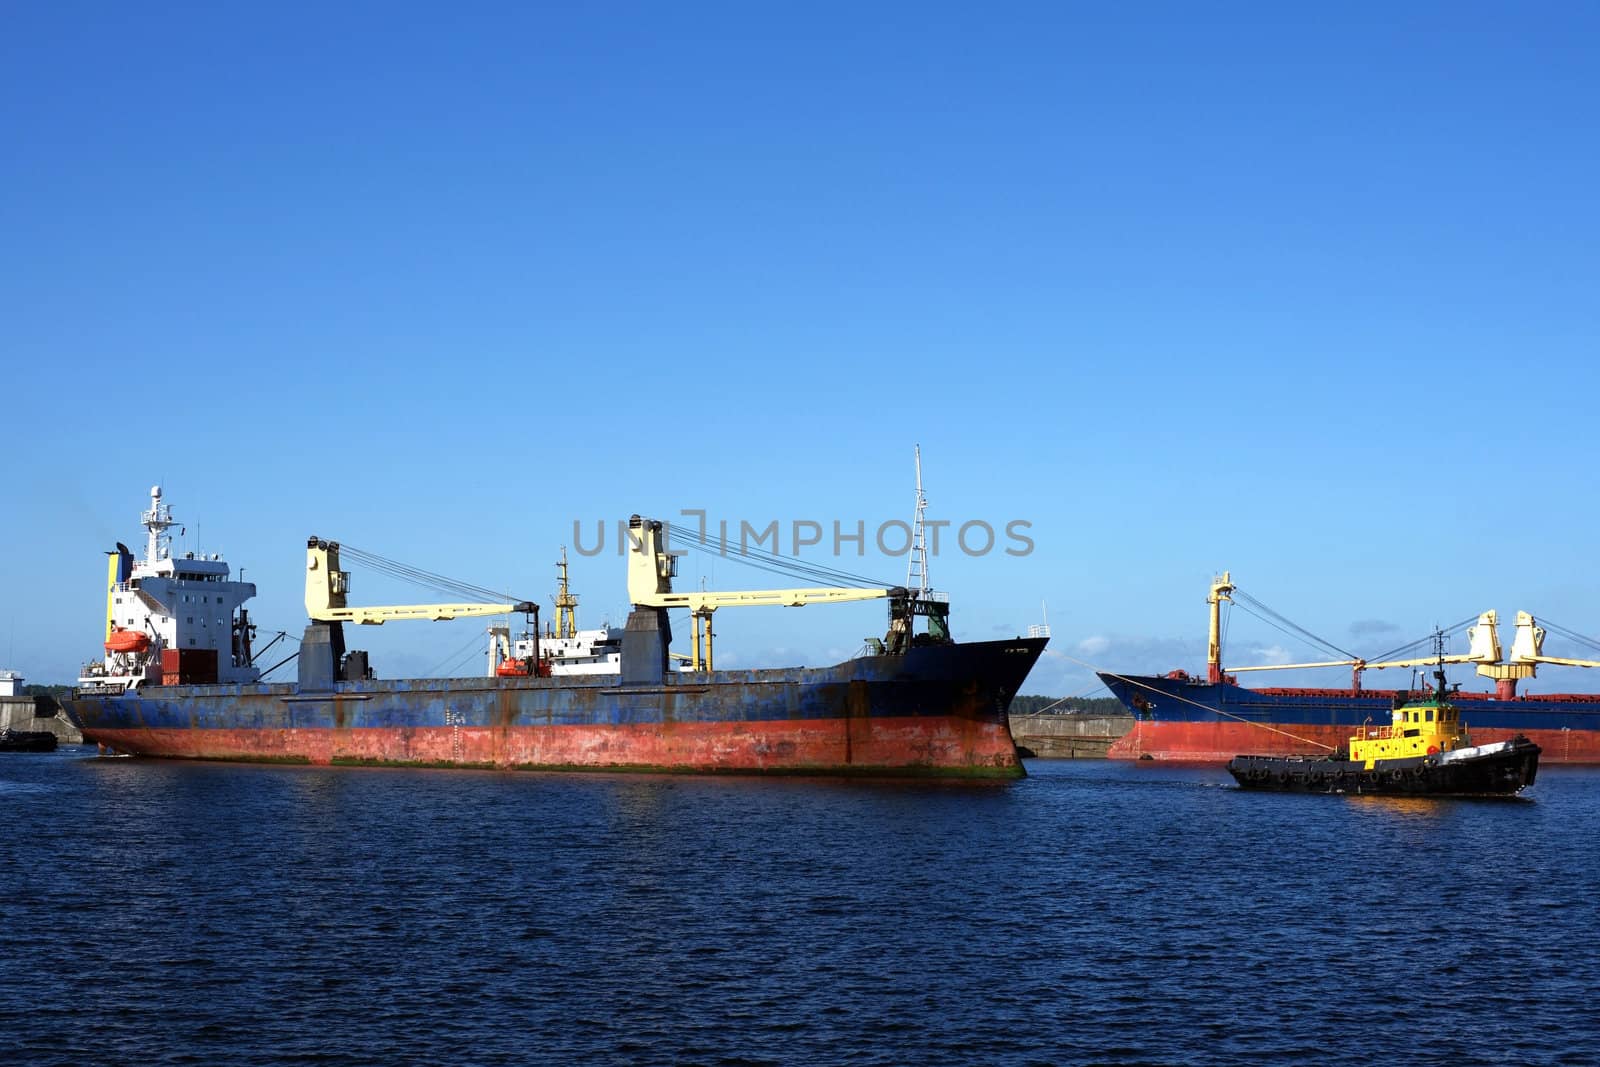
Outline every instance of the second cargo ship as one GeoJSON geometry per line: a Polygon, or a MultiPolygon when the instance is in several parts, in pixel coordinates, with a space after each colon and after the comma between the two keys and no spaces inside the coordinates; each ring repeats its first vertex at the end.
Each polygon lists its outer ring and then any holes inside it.
{"type": "Polygon", "coordinates": [[[294,683],[261,682],[245,604],[256,589],[231,579],[221,558],[173,557],[166,531],[174,523],[157,486],[142,520],[149,537],[143,561],[121,546],[110,555],[104,656],[87,667],[66,707],[88,741],[122,753],[164,757],[347,764],[691,772],[1020,777],[1024,771],[1009,730],[1006,710],[1048,641],[1040,637],[958,644],[949,636],[947,599],[926,589],[830,587],[730,592],[675,592],[677,553],[668,551],[663,523],[636,516],[628,523],[628,590],[633,607],[620,636],[615,673],[554,671],[534,638],[523,668],[492,669],[488,677],[398,680],[374,678],[366,653],[346,649],[344,625],[529,612],[537,636],[537,607],[529,602],[440,604],[369,608],[349,606],[339,543],[312,537],[307,544],[306,600],[309,617],[294,683]],[[865,654],[828,667],[721,671],[711,669],[711,618],[717,608],[750,604],[804,605],[871,599],[887,600],[889,621],[886,637],[869,639],[865,654]],[[672,666],[669,609],[688,609],[695,626],[688,670],[672,666]]]}
{"type": "MultiPolygon", "coordinates": [[[[1370,662],[1354,659],[1295,666],[1352,668],[1352,685],[1340,688],[1244,687],[1235,674],[1260,668],[1222,666],[1220,606],[1237,592],[1227,572],[1213,581],[1207,600],[1210,613],[1207,676],[1198,678],[1181,669],[1155,676],[1098,672],[1098,676],[1134,717],[1134,726],[1108,750],[1111,758],[1225,762],[1244,752],[1275,755],[1325,755],[1344,744],[1353,729],[1387,720],[1396,699],[1408,696],[1406,690],[1369,690],[1360,686],[1363,671],[1385,667],[1409,667],[1435,663],[1435,657],[1370,662]]],[[[1600,763],[1600,694],[1518,694],[1517,683],[1534,677],[1539,664],[1596,668],[1600,661],[1543,656],[1544,630],[1525,612],[1518,613],[1511,655],[1502,660],[1495,611],[1487,611],[1468,632],[1470,647],[1466,654],[1444,657],[1444,663],[1474,663],[1479,674],[1495,681],[1495,692],[1454,692],[1449,699],[1480,744],[1524,738],[1540,746],[1544,763],[1600,763]]]]}

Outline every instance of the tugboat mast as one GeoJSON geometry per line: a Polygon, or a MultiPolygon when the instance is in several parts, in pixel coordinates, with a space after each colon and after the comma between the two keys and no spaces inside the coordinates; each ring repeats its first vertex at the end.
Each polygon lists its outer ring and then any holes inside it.
{"type": "Polygon", "coordinates": [[[1447,682],[1444,667],[1445,656],[1444,647],[1447,635],[1441,630],[1436,630],[1433,636],[1433,641],[1436,664],[1433,674],[1436,684],[1435,695],[1438,700],[1444,700],[1447,693],[1447,682]]]}

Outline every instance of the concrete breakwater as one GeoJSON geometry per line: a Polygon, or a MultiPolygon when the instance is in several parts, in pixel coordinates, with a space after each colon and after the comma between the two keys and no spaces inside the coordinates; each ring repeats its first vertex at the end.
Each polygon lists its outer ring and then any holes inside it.
{"type": "Polygon", "coordinates": [[[48,731],[55,734],[58,742],[64,744],[83,744],[82,734],[65,715],[56,702],[47,696],[16,695],[12,696],[0,696],[0,730],[7,729],[26,732],[48,731]]]}
{"type": "Polygon", "coordinates": [[[1041,758],[1104,758],[1108,747],[1134,726],[1132,716],[1114,716],[1046,713],[1009,715],[1011,733],[1018,746],[1041,758]]]}

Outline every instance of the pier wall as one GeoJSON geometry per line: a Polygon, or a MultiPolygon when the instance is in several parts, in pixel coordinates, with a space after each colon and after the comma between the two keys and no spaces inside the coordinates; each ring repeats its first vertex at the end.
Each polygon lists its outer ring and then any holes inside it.
{"type": "Polygon", "coordinates": [[[33,696],[0,696],[0,729],[11,729],[19,731],[49,731],[55,734],[59,743],[68,744],[83,744],[82,734],[57,706],[53,714],[36,718],[36,710],[44,710],[52,705],[37,706],[33,696]]]}
{"type": "Polygon", "coordinates": [[[1012,736],[1018,746],[1041,758],[1105,758],[1109,747],[1132,728],[1134,721],[1131,716],[1093,716],[1070,714],[1031,714],[1011,715],[1009,719],[1012,736]]]}

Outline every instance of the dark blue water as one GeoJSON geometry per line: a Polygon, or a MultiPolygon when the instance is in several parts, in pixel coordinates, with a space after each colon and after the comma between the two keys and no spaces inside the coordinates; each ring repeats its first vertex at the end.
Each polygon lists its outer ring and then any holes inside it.
{"type": "Polygon", "coordinates": [[[0,1060],[7,1064],[1020,1063],[1600,1063],[1599,771],[1545,767],[1527,801],[1406,801],[1241,794],[1220,770],[1032,760],[1027,781],[982,786],[238,766],[94,759],[78,751],[0,757],[0,990],[0,1060]]]}

